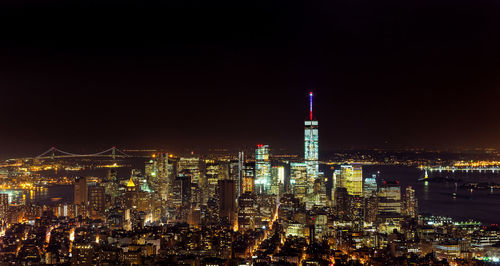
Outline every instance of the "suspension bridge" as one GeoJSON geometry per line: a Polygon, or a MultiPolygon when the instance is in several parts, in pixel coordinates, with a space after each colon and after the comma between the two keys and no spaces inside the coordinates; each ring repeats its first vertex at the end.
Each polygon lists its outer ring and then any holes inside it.
{"type": "Polygon", "coordinates": [[[26,159],[50,159],[69,158],[73,158],[96,157],[106,157],[114,159],[118,158],[122,158],[133,157],[116,148],[114,146],[110,148],[100,152],[88,154],[77,154],[64,151],[59,149],[55,147],[51,147],[50,149],[39,155],[31,158],[26,159]]]}

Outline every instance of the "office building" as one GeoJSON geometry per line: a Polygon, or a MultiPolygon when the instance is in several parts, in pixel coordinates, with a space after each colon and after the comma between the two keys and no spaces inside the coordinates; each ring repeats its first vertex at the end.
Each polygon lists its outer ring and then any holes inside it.
{"type": "Polygon", "coordinates": [[[74,203],[77,204],[83,205],[87,205],[88,199],[88,193],[87,178],[85,177],[80,177],[75,180],[74,191],[74,203]]]}
{"type": "Polygon", "coordinates": [[[255,199],[255,195],[250,192],[244,192],[238,199],[238,230],[240,231],[253,230],[255,227],[255,220],[254,222],[255,214],[255,206],[256,202],[255,199]]]}
{"type": "Polygon", "coordinates": [[[414,218],[417,216],[418,210],[418,204],[417,199],[415,196],[415,190],[410,186],[408,186],[405,191],[403,209],[403,214],[404,214],[410,217],[414,218]]]}
{"type": "Polygon", "coordinates": [[[341,177],[340,173],[340,169],[335,169],[332,167],[333,172],[332,173],[332,186],[330,196],[331,202],[332,204],[330,205],[334,206],[335,204],[335,195],[336,189],[340,187],[340,181],[341,177]]]}
{"type": "Polygon", "coordinates": [[[367,197],[364,198],[365,205],[364,206],[364,216],[365,222],[370,223],[371,223],[375,222],[377,217],[378,211],[378,198],[376,194],[372,194],[371,196],[367,197]]]}
{"type": "Polygon", "coordinates": [[[307,164],[305,163],[290,163],[290,183],[292,194],[294,194],[296,198],[301,199],[305,197],[307,193],[308,181],[307,168],[307,164]]]}
{"type": "Polygon", "coordinates": [[[201,183],[200,163],[200,158],[194,157],[181,157],[178,162],[177,172],[180,172],[185,170],[189,171],[189,172],[191,176],[191,182],[197,184],[201,183]]]}
{"type": "Polygon", "coordinates": [[[255,186],[257,194],[263,194],[269,192],[271,183],[271,165],[269,151],[269,145],[258,144],[257,146],[255,158],[255,186]]]}
{"type": "Polygon", "coordinates": [[[131,177],[127,183],[126,185],[125,200],[125,207],[128,209],[133,209],[137,208],[137,193],[136,186],[131,177]]]}
{"type": "Polygon", "coordinates": [[[101,218],[104,216],[104,212],[106,208],[106,200],[105,189],[103,186],[97,185],[93,185],[88,187],[89,209],[91,216],[95,219],[101,218]]]}
{"type": "Polygon", "coordinates": [[[398,181],[386,181],[384,180],[378,192],[378,210],[379,214],[401,214],[401,195],[400,186],[398,181]]]}
{"type": "Polygon", "coordinates": [[[341,187],[337,187],[335,193],[335,208],[334,206],[335,213],[337,217],[340,221],[344,221],[348,220],[350,211],[349,210],[349,196],[346,188],[341,187]]]}
{"type": "Polygon", "coordinates": [[[243,191],[243,179],[245,175],[245,155],[243,151],[240,151],[238,154],[238,167],[237,186],[237,194],[238,198],[241,194],[245,193],[243,191]]]}
{"type": "Polygon", "coordinates": [[[363,194],[365,198],[371,197],[372,195],[376,195],[377,191],[377,175],[373,173],[372,177],[369,177],[364,180],[363,187],[363,194]]]}
{"type": "Polygon", "coordinates": [[[205,172],[204,177],[205,175],[204,185],[203,187],[205,188],[203,192],[203,203],[205,204],[207,203],[209,199],[214,199],[216,198],[217,188],[220,172],[221,174],[221,166],[219,162],[216,162],[212,160],[206,160],[205,163],[205,172]]]}
{"type": "Polygon", "coordinates": [[[339,186],[347,189],[349,195],[354,196],[363,196],[363,186],[362,165],[342,165],[340,171],[340,179],[339,186]]]}
{"type": "Polygon", "coordinates": [[[219,205],[219,218],[227,222],[231,227],[234,223],[236,214],[236,190],[235,181],[226,179],[224,180],[219,180],[218,183],[219,205]]]}
{"type": "Polygon", "coordinates": [[[284,166],[272,166],[271,171],[271,194],[278,195],[282,194],[284,190],[284,184],[285,170],[284,166]]]}
{"type": "Polygon", "coordinates": [[[9,207],[9,194],[5,193],[0,193],[0,218],[5,218],[6,215],[9,207]]]}
{"type": "Polygon", "coordinates": [[[254,184],[255,178],[255,165],[254,161],[249,163],[245,163],[243,171],[243,177],[241,183],[241,185],[242,189],[241,194],[243,194],[247,192],[254,193],[255,183],[254,184]]]}

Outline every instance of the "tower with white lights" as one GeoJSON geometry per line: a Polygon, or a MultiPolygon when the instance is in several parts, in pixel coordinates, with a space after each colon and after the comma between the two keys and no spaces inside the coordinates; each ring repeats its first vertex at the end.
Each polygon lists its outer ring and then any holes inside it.
{"type": "Polygon", "coordinates": [[[255,187],[258,194],[266,193],[269,192],[271,185],[271,163],[269,155],[269,145],[258,144],[257,147],[255,157],[255,187]]]}
{"type": "Polygon", "coordinates": [[[319,176],[319,152],[318,129],[318,121],[314,120],[313,113],[313,92],[309,92],[309,120],[305,120],[304,143],[305,146],[304,155],[305,162],[307,166],[307,171],[308,179],[311,180],[317,179],[319,176]]]}

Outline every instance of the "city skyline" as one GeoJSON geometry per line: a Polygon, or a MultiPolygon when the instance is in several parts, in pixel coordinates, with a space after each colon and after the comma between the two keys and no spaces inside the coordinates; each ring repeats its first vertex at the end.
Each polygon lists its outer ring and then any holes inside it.
{"type": "Polygon", "coordinates": [[[500,263],[500,110],[499,99],[500,43],[500,3],[467,0],[399,1],[336,0],[268,2],[170,1],[115,1],[8,0],[0,2],[0,23],[4,25],[0,39],[0,265],[94,265],[291,266],[374,265],[487,265],[500,263]]]}

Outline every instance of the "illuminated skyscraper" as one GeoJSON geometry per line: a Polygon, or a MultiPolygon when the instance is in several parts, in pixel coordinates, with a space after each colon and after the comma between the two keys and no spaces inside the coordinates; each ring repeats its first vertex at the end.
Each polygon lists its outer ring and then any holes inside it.
{"type": "Polygon", "coordinates": [[[379,214],[391,213],[392,214],[401,214],[401,207],[402,207],[400,186],[398,181],[384,181],[379,189],[378,194],[378,210],[379,214]]]}
{"type": "Polygon", "coordinates": [[[285,171],[284,166],[273,166],[271,169],[271,194],[278,195],[279,195],[283,192],[284,186],[284,181],[285,171]]]}
{"type": "Polygon", "coordinates": [[[175,174],[174,158],[172,158],[173,156],[166,153],[157,153],[152,155],[152,160],[146,164],[145,171],[146,175],[148,176],[152,186],[151,187],[163,200],[167,200],[172,191],[172,184],[175,174]]]}
{"type": "Polygon", "coordinates": [[[303,199],[306,195],[307,189],[307,164],[305,163],[290,163],[290,183],[292,192],[295,196],[295,197],[299,199],[303,199]]]}
{"type": "Polygon", "coordinates": [[[196,157],[181,157],[178,163],[178,167],[177,171],[180,172],[184,170],[188,170],[191,176],[192,177],[191,182],[196,184],[200,183],[201,180],[200,175],[200,159],[196,157]]]}
{"type": "Polygon", "coordinates": [[[373,174],[371,178],[367,178],[364,180],[363,187],[363,194],[365,198],[368,198],[375,194],[376,196],[377,188],[377,180],[376,182],[377,175],[375,174],[373,174]]]}
{"type": "Polygon", "coordinates": [[[356,196],[363,196],[363,188],[362,165],[342,165],[340,175],[340,186],[347,189],[349,195],[356,196]]]}
{"type": "Polygon", "coordinates": [[[245,193],[243,191],[243,180],[245,172],[245,155],[243,151],[240,151],[238,154],[238,167],[237,186],[237,194],[238,198],[241,194],[245,193]]]}
{"type": "Polygon", "coordinates": [[[245,163],[243,171],[243,177],[241,183],[242,189],[241,194],[243,194],[247,192],[254,193],[255,183],[254,185],[255,177],[255,163],[245,163]]]}
{"type": "Polygon", "coordinates": [[[305,151],[304,154],[305,163],[307,164],[307,168],[308,178],[313,180],[318,178],[319,172],[319,165],[318,161],[319,157],[319,152],[318,129],[318,121],[313,120],[312,101],[313,94],[311,91],[309,94],[310,101],[309,120],[305,121],[304,142],[305,151]]]}
{"type": "Polygon", "coordinates": [[[205,160],[205,175],[204,173],[205,178],[204,182],[205,186],[204,185],[203,200],[204,204],[206,204],[207,203],[209,199],[215,199],[216,195],[220,171],[220,165],[219,163],[212,160],[205,160]]]}
{"type": "Polygon", "coordinates": [[[188,173],[191,178],[190,185],[191,183],[191,203],[193,207],[199,205],[202,201],[202,197],[201,193],[197,193],[199,188],[203,186],[203,180],[201,176],[200,166],[202,161],[196,157],[181,157],[179,160],[177,169],[178,173],[184,172],[188,173]]]}
{"type": "Polygon", "coordinates": [[[131,209],[133,208],[137,208],[137,193],[136,186],[133,181],[131,177],[126,185],[125,200],[126,209],[127,208],[131,209]]]}
{"type": "Polygon", "coordinates": [[[238,199],[238,230],[244,231],[248,230],[252,230],[254,229],[255,203],[255,197],[253,193],[249,192],[244,192],[238,199]]]}
{"type": "Polygon", "coordinates": [[[9,194],[5,193],[0,193],[0,218],[4,218],[6,216],[8,208],[9,208],[9,194]]]}
{"type": "Polygon", "coordinates": [[[410,186],[406,187],[406,192],[404,196],[404,206],[403,213],[408,216],[415,218],[417,214],[418,206],[417,198],[415,196],[415,190],[410,186]]]}
{"type": "Polygon", "coordinates": [[[259,144],[258,146],[257,144],[256,155],[255,171],[256,175],[255,180],[255,185],[257,193],[265,193],[270,190],[271,180],[271,164],[269,156],[269,145],[265,145],[259,144]]]}

